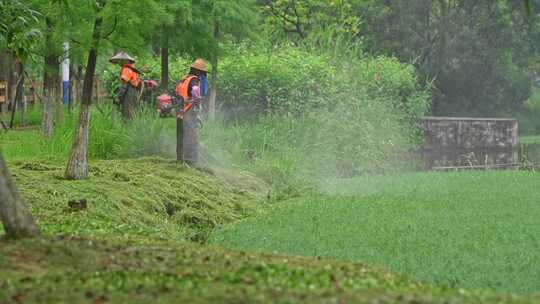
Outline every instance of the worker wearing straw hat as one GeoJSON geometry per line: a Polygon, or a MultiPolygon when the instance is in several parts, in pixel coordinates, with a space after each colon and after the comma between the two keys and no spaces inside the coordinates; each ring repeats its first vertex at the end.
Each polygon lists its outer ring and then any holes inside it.
{"type": "Polygon", "coordinates": [[[120,104],[122,115],[127,121],[132,118],[138,106],[139,100],[139,92],[141,85],[141,81],[139,77],[140,72],[134,67],[135,59],[123,52],[121,52],[110,58],[109,62],[115,64],[121,65],[120,76],[121,85],[118,92],[118,101],[120,104]]]}
{"type": "Polygon", "coordinates": [[[199,158],[199,141],[198,132],[200,119],[199,115],[206,78],[208,71],[207,65],[204,60],[199,58],[190,65],[190,71],[177,85],[175,90],[177,95],[183,99],[183,108],[180,114],[183,115],[183,131],[182,142],[183,150],[182,160],[192,166],[198,166],[199,158]],[[201,93],[201,87],[203,87],[203,91],[201,93]]]}

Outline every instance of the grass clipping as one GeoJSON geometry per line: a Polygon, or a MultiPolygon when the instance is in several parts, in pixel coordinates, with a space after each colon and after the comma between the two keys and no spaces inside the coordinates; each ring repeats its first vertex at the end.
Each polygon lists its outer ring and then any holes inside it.
{"type": "Polygon", "coordinates": [[[187,240],[204,242],[212,230],[220,226],[253,214],[260,208],[264,201],[265,185],[249,174],[242,172],[222,178],[202,173],[170,161],[158,158],[144,158],[124,160],[94,160],[89,167],[90,179],[82,181],[68,181],[62,178],[63,164],[56,161],[34,162],[12,162],[10,166],[17,183],[44,233],[55,234],[82,235],[96,237],[119,236],[140,236],[158,239],[187,240]],[[74,208],[68,206],[68,201],[85,201],[85,208],[74,208]]]}

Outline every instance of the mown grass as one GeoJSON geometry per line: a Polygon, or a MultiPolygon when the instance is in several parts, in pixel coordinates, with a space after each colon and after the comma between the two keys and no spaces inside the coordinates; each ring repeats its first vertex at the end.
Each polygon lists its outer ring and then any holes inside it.
{"type": "Polygon", "coordinates": [[[39,241],[9,242],[0,241],[0,302],[5,303],[446,303],[531,303],[540,299],[531,297],[526,298],[492,293],[488,291],[474,291],[439,288],[412,282],[405,276],[361,264],[336,261],[225,250],[217,247],[167,242],[110,239],[105,241],[75,238],[62,239],[47,239],[39,241]]]}
{"type": "Polygon", "coordinates": [[[52,160],[10,161],[9,168],[18,186],[43,232],[48,235],[76,235],[90,237],[109,237],[134,236],[158,239],[204,241],[212,229],[263,210],[266,203],[266,185],[249,173],[237,170],[233,176],[224,171],[216,170],[219,176],[211,175],[180,165],[173,161],[157,158],[138,158],[118,160],[93,160],[90,165],[90,176],[88,180],[80,181],[70,181],[63,179],[64,162],[52,160]],[[74,210],[68,207],[68,201],[86,199],[88,208],[81,211],[74,210]]]}
{"type": "Polygon", "coordinates": [[[540,292],[540,250],[540,212],[538,179],[540,175],[530,172],[460,172],[456,173],[420,173],[394,176],[366,177],[328,182],[319,187],[327,194],[307,197],[282,206],[267,215],[248,219],[215,234],[210,238],[213,242],[244,250],[261,250],[309,256],[318,256],[366,262],[370,264],[388,267],[394,271],[411,274],[414,278],[452,287],[485,288],[522,293],[540,292]]]}

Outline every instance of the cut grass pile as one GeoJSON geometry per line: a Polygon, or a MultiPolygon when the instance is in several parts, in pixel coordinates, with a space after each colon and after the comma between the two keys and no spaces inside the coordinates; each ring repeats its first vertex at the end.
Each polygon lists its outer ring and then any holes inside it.
{"type": "Polygon", "coordinates": [[[212,235],[211,241],[237,249],[274,251],[283,253],[354,260],[387,267],[394,271],[411,274],[414,278],[452,287],[484,288],[521,293],[540,292],[540,201],[539,173],[529,172],[506,172],[419,173],[381,177],[366,177],[329,182],[320,187],[327,194],[308,197],[283,205],[266,215],[248,219],[212,235]]]}
{"type": "Polygon", "coordinates": [[[77,235],[96,237],[142,236],[161,239],[204,241],[212,229],[253,214],[262,209],[266,201],[265,192],[266,186],[256,178],[245,172],[237,172],[233,175],[218,174],[226,178],[207,174],[179,165],[175,162],[158,158],[142,158],[138,159],[108,160],[93,160],[90,164],[90,179],[81,181],[69,181],[62,178],[65,168],[64,162],[52,160],[12,161],[8,163],[17,184],[44,233],[52,235],[58,234],[77,235]],[[68,201],[86,199],[88,209],[79,211],[68,208],[68,201]]]}
{"type": "Polygon", "coordinates": [[[12,242],[0,242],[0,303],[301,303],[443,303],[447,304],[470,303],[530,303],[540,298],[524,297],[496,294],[486,291],[473,291],[438,288],[411,282],[406,276],[397,275],[361,264],[308,258],[230,251],[219,248],[174,242],[150,242],[109,240],[105,241],[71,238],[73,239],[12,242]]]}

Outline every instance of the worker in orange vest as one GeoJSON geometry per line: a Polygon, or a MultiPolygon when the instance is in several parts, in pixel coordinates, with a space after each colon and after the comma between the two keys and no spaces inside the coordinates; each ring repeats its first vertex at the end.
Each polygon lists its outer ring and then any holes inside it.
{"type": "Polygon", "coordinates": [[[199,139],[198,132],[200,119],[199,115],[201,107],[201,80],[205,81],[208,70],[206,62],[200,58],[191,63],[189,73],[182,78],[175,88],[176,94],[183,102],[183,108],[179,111],[178,115],[182,115],[183,119],[183,130],[182,143],[183,151],[182,160],[192,166],[198,166],[199,158],[199,139]]]}
{"type": "Polygon", "coordinates": [[[112,63],[121,65],[120,75],[120,80],[121,84],[118,93],[118,99],[123,117],[127,120],[133,118],[135,112],[138,107],[139,101],[139,94],[141,87],[140,72],[134,67],[135,59],[123,52],[120,52],[108,60],[112,63]]]}

